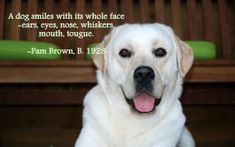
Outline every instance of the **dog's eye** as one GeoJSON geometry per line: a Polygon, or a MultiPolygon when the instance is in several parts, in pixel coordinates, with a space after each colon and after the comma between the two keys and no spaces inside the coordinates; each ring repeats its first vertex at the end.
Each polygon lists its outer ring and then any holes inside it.
{"type": "Polygon", "coordinates": [[[124,58],[129,58],[131,56],[131,52],[129,50],[125,49],[121,49],[119,53],[120,56],[124,58]]]}
{"type": "Polygon", "coordinates": [[[162,48],[157,48],[159,49],[155,49],[153,52],[156,57],[162,57],[166,55],[166,50],[162,48]]]}

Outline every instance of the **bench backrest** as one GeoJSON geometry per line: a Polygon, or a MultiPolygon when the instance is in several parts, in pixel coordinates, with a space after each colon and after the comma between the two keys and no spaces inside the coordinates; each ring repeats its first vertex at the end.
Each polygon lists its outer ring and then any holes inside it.
{"type": "MultiPolygon", "coordinates": [[[[73,12],[84,13],[89,13],[93,12],[98,13],[102,12],[109,13],[113,12],[116,13],[125,14],[125,20],[111,20],[116,25],[124,23],[149,23],[157,22],[166,24],[172,26],[176,34],[181,38],[185,40],[206,40],[214,42],[217,47],[217,51],[218,59],[231,59],[231,55],[235,47],[235,0],[232,1],[228,0],[72,0],[13,0],[9,1],[5,0],[0,0],[0,39],[19,40],[45,41],[52,42],[64,48],[67,47],[74,48],[78,46],[85,48],[91,43],[100,42],[108,30],[97,29],[93,30],[94,36],[93,38],[80,39],[72,38],[38,38],[38,29],[30,29],[26,30],[16,27],[23,22],[20,20],[8,20],[7,17],[11,11],[15,16],[18,12],[25,13],[40,13],[44,12],[51,13],[73,12]]],[[[64,59],[68,59],[85,60],[84,55],[77,55],[71,58],[65,55],[64,59]]],[[[82,20],[69,20],[69,22],[75,22],[79,23],[82,20]]],[[[89,30],[79,29],[75,31],[87,31],[89,30]]],[[[36,23],[44,23],[41,20],[36,23]]]]}

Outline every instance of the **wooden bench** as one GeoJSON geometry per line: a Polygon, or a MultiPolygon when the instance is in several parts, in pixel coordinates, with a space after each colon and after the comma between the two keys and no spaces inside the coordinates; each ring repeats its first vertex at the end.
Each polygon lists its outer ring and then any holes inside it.
{"type": "MultiPolygon", "coordinates": [[[[225,0],[13,0],[9,1],[5,0],[0,0],[0,39],[17,40],[45,41],[54,43],[63,48],[74,48],[78,46],[85,48],[91,43],[100,42],[108,30],[94,30],[95,37],[81,40],[73,38],[54,39],[52,38],[41,38],[37,37],[38,30],[31,29],[27,31],[15,27],[22,22],[19,20],[8,20],[7,18],[10,12],[15,14],[19,12],[26,13],[39,13],[43,12],[54,13],[69,12],[88,13],[92,11],[96,13],[102,12],[109,13],[111,12],[125,14],[125,20],[119,21],[115,20],[111,21],[116,25],[126,23],[152,23],[157,22],[166,24],[172,27],[180,38],[187,40],[205,40],[215,42],[217,49],[217,59],[208,61],[195,61],[193,67],[190,72],[186,77],[185,90],[182,97],[185,112],[187,116],[187,124],[192,131],[198,146],[217,146],[232,147],[235,143],[234,133],[235,113],[235,62],[232,58],[232,54],[235,50],[235,0],[231,1],[225,0]]],[[[95,68],[91,61],[86,60],[85,55],[67,56],[65,55],[61,61],[0,61],[0,117],[0,146],[14,147],[19,146],[72,146],[76,138],[81,127],[81,114],[83,98],[87,91],[96,84],[95,72],[95,68]]],[[[83,20],[77,20],[78,23],[83,20]]]]}
{"type": "MultiPolygon", "coordinates": [[[[196,61],[190,75],[188,76],[187,81],[194,82],[235,82],[234,61],[232,57],[235,47],[235,32],[234,28],[235,24],[234,1],[213,0],[204,0],[200,1],[192,0],[186,0],[182,1],[178,0],[171,1],[157,0],[141,0],[137,1],[127,0],[123,1],[111,0],[104,1],[100,0],[73,0],[75,1],[63,0],[58,1],[48,0],[47,2],[34,0],[25,1],[17,0],[8,1],[0,0],[0,39],[19,40],[44,41],[52,42],[64,48],[75,48],[78,46],[84,49],[91,43],[100,42],[108,30],[102,30],[98,29],[94,30],[94,37],[87,39],[64,38],[60,39],[44,38],[37,37],[38,30],[32,29],[25,30],[15,27],[22,22],[19,20],[8,20],[7,18],[10,12],[14,14],[20,13],[38,13],[45,12],[50,13],[71,12],[88,13],[92,11],[96,13],[103,12],[108,13],[112,12],[125,14],[125,21],[111,20],[116,25],[126,23],[139,23],[157,22],[166,24],[172,26],[178,36],[185,40],[206,40],[214,42],[217,48],[217,58],[213,61],[196,61]]],[[[62,80],[66,82],[72,81],[69,76],[78,69],[78,74],[84,70],[90,72],[85,76],[88,78],[83,78],[82,75],[73,80],[76,82],[95,82],[94,72],[94,68],[90,61],[86,60],[85,55],[77,55],[73,57],[65,55],[62,61],[50,62],[24,62],[0,61],[0,82],[5,83],[21,82],[25,83],[38,82],[61,82],[60,78],[53,77],[53,74],[50,74],[49,67],[53,66],[54,69],[59,71],[71,66],[76,67],[76,70],[67,70],[67,72],[59,72],[60,76],[67,77],[62,80]],[[22,73],[19,79],[17,77],[15,69],[22,73]],[[36,75],[45,75],[44,79],[36,75]],[[37,70],[30,70],[30,67],[37,70]],[[19,65],[20,69],[15,67],[19,65]],[[47,75],[42,73],[49,73],[47,75]]]]}

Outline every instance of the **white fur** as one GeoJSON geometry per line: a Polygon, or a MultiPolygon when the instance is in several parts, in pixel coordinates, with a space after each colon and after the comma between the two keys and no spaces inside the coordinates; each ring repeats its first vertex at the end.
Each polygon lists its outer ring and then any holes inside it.
{"type": "Polygon", "coordinates": [[[126,24],[113,29],[109,35],[109,39],[105,46],[107,50],[104,56],[104,63],[95,59],[96,67],[102,67],[97,64],[103,64],[103,67],[97,70],[97,75],[98,85],[93,88],[86,96],[84,100],[83,125],[80,135],[74,147],[174,147],[178,145],[180,147],[195,147],[194,142],[191,135],[185,127],[185,117],[182,111],[182,107],[179,98],[181,94],[183,77],[180,73],[177,64],[177,54],[178,46],[174,35],[170,28],[159,24],[148,24],[144,25],[136,24],[126,24]],[[142,114],[135,112],[125,100],[124,93],[131,97],[134,93],[133,71],[136,67],[146,65],[152,67],[156,76],[154,83],[154,96],[159,97],[163,91],[162,99],[154,112],[147,114],[142,114]],[[134,53],[130,59],[123,59],[119,57],[118,53],[121,48],[126,48],[131,49],[134,53]],[[162,58],[155,58],[152,54],[152,49],[162,47],[167,50],[167,56],[162,58]],[[121,90],[121,85],[124,89],[124,91],[121,90]]]}

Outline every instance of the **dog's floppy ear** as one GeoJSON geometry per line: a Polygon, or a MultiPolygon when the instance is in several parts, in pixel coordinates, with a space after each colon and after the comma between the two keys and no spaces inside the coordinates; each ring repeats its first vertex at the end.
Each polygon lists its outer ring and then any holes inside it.
{"type": "Polygon", "coordinates": [[[191,47],[186,43],[181,40],[176,36],[176,40],[178,45],[176,46],[178,46],[177,53],[177,60],[179,71],[182,77],[184,77],[189,70],[192,65],[193,61],[193,52],[191,47]]]}
{"type": "MultiPolygon", "coordinates": [[[[105,63],[105,59],[106,61],[105,57],[105,53],[103,54],[94,54],[93,57],[93,61],[97,68],[103,72],[104,72],[105,68],[106,68],[105,63]]],[[[104,49],[106,53],[106,47],[110,39],[111,38],[109,34],[105,36],[102,42],[97,45],[97,48],[102,49],[104,49]]]]}
{"type": "Polygon", "coordinates": [[[170,27],[160,24],[156,24],[159,26],[165,29],[172,37],[177,54],[177,61],[179,72],[182,77],[184,77],[189,70],[192,65],[193,61],[193,52],[191,47],[187,44],[178,38],[170,27]]]}

